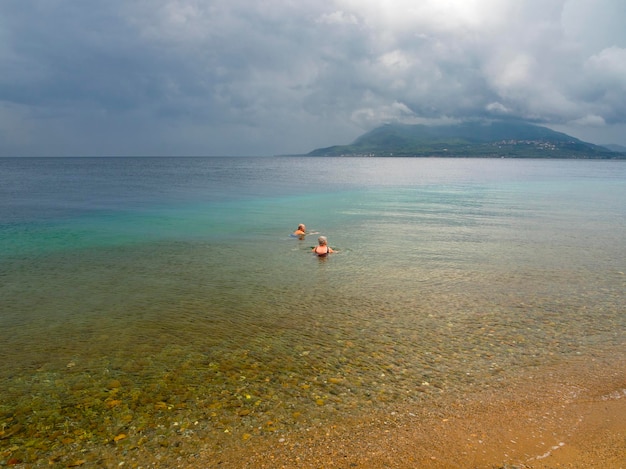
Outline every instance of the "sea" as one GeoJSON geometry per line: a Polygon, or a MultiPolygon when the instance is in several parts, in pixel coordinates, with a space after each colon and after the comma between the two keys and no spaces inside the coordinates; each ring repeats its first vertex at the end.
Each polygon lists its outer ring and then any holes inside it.
{"type": "Polygon", "coordinates": [[[78,466],[100,461],[102,467],[126,453],[176,454],[183,459],[203,448],[215,451],[302,429],[325,425],[406,403],[427,408],[447,396],[453,398],[484,389],[495,389],[525,370],[623,349],[626,339],[626,161],[444,158],[338,158],[284,157],[130,158],[0,158],[0,463],[25,467],[78,466]],[[310,251],[322,234],[336,253],[320,259],[310,251]],[[310,234],[300,240],[290,235],[303,222],[310,234]]]}

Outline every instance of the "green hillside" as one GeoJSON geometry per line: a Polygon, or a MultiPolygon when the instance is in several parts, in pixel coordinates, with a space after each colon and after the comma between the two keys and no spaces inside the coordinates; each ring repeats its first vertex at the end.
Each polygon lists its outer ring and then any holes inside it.
{"type": "Polygon", "coordinates": [[[420,125],[388,124],[372,130],[359,137],[351,144],[317,149],[309,153],[310,156],[373,156],[380,157],[391,156],[438,157],[501,157],[524,158],[592,158],[603,159],[626,158],[626,154],[612,151],[606,148],[582,141],[566,134],[554,131],[545,127],[519,122],[497,121],[487,123],[473,122],[451,125],[432,126],[420,125]]]}

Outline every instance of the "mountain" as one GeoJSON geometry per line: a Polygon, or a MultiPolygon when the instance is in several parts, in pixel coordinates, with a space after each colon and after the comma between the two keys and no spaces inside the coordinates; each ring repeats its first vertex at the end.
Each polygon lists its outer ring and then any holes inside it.
{"type": "Polygon", "coordinates": [[[612,151],[620,153],[626,153],[626,146],[624,146],[616,144],[604,144],[603,147],[607,148],[612,151]]]}
{"type": "Polygon", "coordinates": [[[571,136],[544,127],[521,122],[505,121],[494,121],[490,122],[470,122],[458,124],[433,126],[397,124],[386,124],[362,135],[349,145],[340,145],[313,150],[308,156],[372,156],[381,157],[390,156],[437,157],[503,157],[526,158],[594,158],[601,159],[626,158],[626,154],[613,152],[606,148],[582,141],[571,136]]]}

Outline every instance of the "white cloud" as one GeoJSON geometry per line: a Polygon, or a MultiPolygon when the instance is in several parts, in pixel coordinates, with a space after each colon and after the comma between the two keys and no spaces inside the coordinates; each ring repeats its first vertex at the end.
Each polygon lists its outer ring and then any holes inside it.
{"type": "Polygon", "coordinates": [[[500,94],[506,97],[509,93],[515,95],[521,90],[525,91],[531,89],[531,84],[538,76],[538,64],[534,57],[527,54],[521,54],[495,63],[489,64],[488,68],[490,72],[493,85],[500,94]]]}
{"type": "Polygon", "coordinates": [[[416,115],[405,104],[397,101],[390,104],[380,101],[370,93],[367,93],[363,100],[364,106],[354,111],[351,116],[351,120],[361,127],[366,128],[378,125],[382,122],[402,122],[413,119],[416,115]]]}
{"type": "Polygon", "coordinates": [[[621,48],[614,46],[605,49],[596,54],[592,55],[585,64],[589,73],[593,74],[614,85],[622,88],[626,92],[626,48],[621,48]]]}
{"type": "Polygon", "coordinates": [[[588,115],[581,118],[574,120],[571,124],[579,126],[602,127],[606,125],[605,120],[601,116],[593,115],[588,115]]]}
{"type": "Polygon", "coordinates": [[[338,10],[331,13],[326,13],[321,15],[317,20],[319,23],[323,23],[331,25],[353,25],[358,24],[358,20],[356,16],[352,14],[347,14],[340,10],[338,10]]]}
{"type": "Polygon", "coordinates": [[[493,102],[488,104],[487,103],[486,110],[490,113],[491,113],[495,116],[504,116],[508,115],[512,113],[513,112],[501,103],[499,102],[493,102]]]}

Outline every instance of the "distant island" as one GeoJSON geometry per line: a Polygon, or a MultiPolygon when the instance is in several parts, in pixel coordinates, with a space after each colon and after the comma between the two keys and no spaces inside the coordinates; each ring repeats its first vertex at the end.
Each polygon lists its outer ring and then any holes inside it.
{"type": "Polygon", "coordinates": [[[545,127],[522,122],[504,121],[470,122],[460,124],[431,126],[424,125],[386,124],[364,134],[348,145],[339,145],[313,150],[306,156],[355,156],[378,157],[477,157],[500,158],[554,158],[585,159],[626,159],[626,153],[585,142],[563,133],[554,131],[545,127]]]}
{"type": "Polygon", "coordinates": [[[602,146],[612,151],[620,153],[626,153],[626,146],[619,145],[617,144],[607,144],[602,146]]]}

